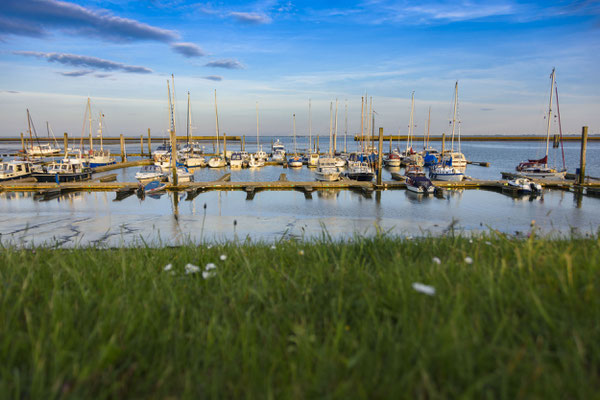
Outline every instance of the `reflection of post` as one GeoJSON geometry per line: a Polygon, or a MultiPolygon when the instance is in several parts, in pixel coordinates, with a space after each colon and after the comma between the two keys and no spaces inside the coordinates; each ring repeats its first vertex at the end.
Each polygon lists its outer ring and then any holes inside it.
{"type": "Polygon", "coordinates": [[[576,208],[579,209],[582,207],[583,189],[584,188],[576,188],[574,192],[574,197],[576,204],[576,208]]]}
{"type": "Polygon", "coordinates": [[[378,167],[377,180],[377,184],[378,186],[382,185],[382,159],[383,137],[383,127],[380,127],[379,130],[378,152],[378,167]]]}
{"type": "Polygon", "coordinates": [[[580,168],[578,180],[578,185],[583,185],[585,182],[586,157],[586,152],[588,133],[588,126],[582,127],[581,147],[580,164],[580,168]]]}
{"type": "Polygon", "coordinates": [[[179,214],[178,210],[179,200],[179,192],[171,192],[171,193],[173,197],[173,215],[175,220],[178,221],[179,214]]]}

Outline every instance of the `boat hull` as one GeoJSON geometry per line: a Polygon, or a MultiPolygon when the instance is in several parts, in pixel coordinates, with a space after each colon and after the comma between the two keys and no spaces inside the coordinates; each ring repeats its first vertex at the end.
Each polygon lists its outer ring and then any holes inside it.
{"type": "Polygon", "coordinates": [[[55,174],[45,173],[33,173],[31,176],[35,178],[37,182],[60,182],[58,183],[67,182],[82,181],[91,179],[92,171],[77,173],[59,173],[55,174]]]}
{"type": "Polygon", "coordinates": [[[430,179],[440,181],[444,181],[459,182],[463,180],[464,178],[464,174],[462,173],[451,173],[447,174],[439,173],[430,173],[429,175],[430,179]]]}
{"type": "Polygon", "coordinates": [[[353,173],[349,172],[348,174],[347,172],[347,177],[350,179],[358,181],[372,181],[375,175],[374,173],[353,173]]]}

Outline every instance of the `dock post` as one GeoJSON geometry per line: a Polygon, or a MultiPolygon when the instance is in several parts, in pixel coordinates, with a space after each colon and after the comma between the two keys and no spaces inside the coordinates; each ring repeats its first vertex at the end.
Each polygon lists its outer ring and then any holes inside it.
{"type": "Polygon", "coordinates": [[[559,140],[559,135],[555,134],[553,137],[553,148],[558,148],[560,143],[559,140]]]}
{"type": "Polygon", "coordinates": [[[383,136],[383,127],[379,127],[379,131],[378,152],[378,164],[377,181],[377,185],[380,186],[382,185],[382,162],[383,136]]]}
{"type": "Polygon", "coordinates": [[[578,185],[583,185],[585,180],[586,157],[586,153],[588,133],[588,126],[583,126],[582,128],[581,147],[580,164],[578,180],[578,185]]]}
{"type": "Polygon", "coordinates": [[[392,152],[392,145],[393,147],[392,141],[392,137],[394,136],[390,135],[389,140],[389,151],[390,155],[392,152]]]}
{"type": "Polygon", "coordinates": [[[23,132],[21,132],[20,135],[21,140],[22,148],[23,153],[25,154],[25,144],[23,132]]]}
{"type": "Polygon", "coordinates": [[[68,133],[66,132],[64,132],[64,149],[65,157],[67,152],[68,146],[68,141],[69,141],[68,137],[68,133]]]}
{"type": "Polygon", "coordinates": [[[124,146],[124,138],[123,134],[120,134],[120,146],[121,158],[121,162],[123,162],[125,161],[124,146]]]}
{"type": "Polygon", "coordinates": [[[242,138],[242,151],[245,151],[245,135],[243,135],[242,138]]]}
{"type": "Polygon", "coordinates": [[[144,148],[143,137],[143,133],[140,137],[140,141],[141,151],[140,155],[143,157],[144,155],[144,148]]]}
{"type": "Polygon", "coordinates": [[[151,131],[149,127],[148,130],[148,154],[150,159],[152,157],[151,150],[151,131]]]}
{"type": "MultiPolygon", "coordinates": [[[[442,142],[441,153],[441,157],[442,159],[443,157],[443,156],[445,149],[445,138],[446,134],[444,133],[442,133],[442,142]]],[[[441,162],[441,159],[439,161],[441,162]]]]}
{"type": "Polygon", "coordinates": [[[317,145],[316,143],[317,149],[317,153],[320,153],[320,137],[321,136],[317,135],[317,145]]]}
{"type": "Polygon", "coordinates": [[[227,136],[225,132],[223,134],[223,141],[224,155],[224,159],[227,160],[227,136]]]}

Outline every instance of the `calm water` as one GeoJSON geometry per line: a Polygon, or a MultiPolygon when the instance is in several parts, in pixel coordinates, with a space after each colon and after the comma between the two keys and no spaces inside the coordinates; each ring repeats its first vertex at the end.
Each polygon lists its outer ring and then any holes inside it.
{"type": "MultiPolygon", "coordinates": [[[[597,231],[600,224],[600,199],[586,196],[578,198],[572,193],[546,190],[542,196],[514,198],[499,193],[477,190],[449,192],[444,198],[424,197],[404,191],[387,191],[367,197],[352,191],[330,191],[318,191],[307,197],[301,192],[258,192],[251,201],[240,191],[202,193],[189,202],[184,195],[165,194],[156,198],[148,197],[143,201],[134,196],[116,202],[114,193],[74,193],[47,201],[39,201],[30,193],[0,193],[0,232],[3,243],[27,245],[34,243],[55,243],[65,246],[96,244],[111,246],[140,244],[142,240],[148,243],[178,244],[188,241],[246,239],[271,241],[289,237],[306,238],[318,236],[325,230],[335,238],[348,237],[356,233],[370,235],[379,229],[401,235],[442,234],[452,223],[456,229],[469,232],[485,231],[491,228],[508,233],[528,233],[532,219],[538,228],[548,234],[588,233],[597,231]]],[[[542,144],[525,142],[472,142],[462,144],[462,150],[470,160],[491,162],[490,168],[468,166],[467,175],[483,179],[500,179],[500,171],[513,171],[516,163],[526,158],[541,157],[544,150],[542,144]]],[[[232,172],[232,180],[276,180],[282,172],[291,180],[314,180],[313,173],[306,168],[294,170],[277,167],[266,167],[260,170],[236,170],[232,172]]],[[[600,142],[588,144],[588,175],[600,176],[600,142]]],[[[579,160],[579,143],[564,145],[568,170],[573,173],[579,160]]],[[[199,169],[195,171],[196,180],[214,180],[230,170],[199,169]]],[[[133,181],[136,168],[115,171],[119,181],[133,181]]],[[[291,138],[282,138],[288,150],[293,149],[291,138]]],[[[300,138],[297,147],[308,147],[308,141],[300,138]]],[[[252,151],[255,145],[248,139],[247,150],[252,151]]],[[[270,140],[266,139],[264,149],[270,148],[270,140]]],[[[321,139],[321,150],[327,147],[321,139]]],[[[228,149],[240,147],[229,144],[228,149]]],[[[383,179],[389,179],[388,171],[383,179]]]]}

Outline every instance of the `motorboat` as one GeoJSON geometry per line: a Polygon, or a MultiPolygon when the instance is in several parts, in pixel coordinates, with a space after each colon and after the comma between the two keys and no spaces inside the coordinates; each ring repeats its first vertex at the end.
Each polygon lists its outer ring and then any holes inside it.
{"type": "Polygon", "coordinates": [[[408,176],[406,179],[406,186],[407,190],[420,194],[429,194],[434,193],[435,187],[431,181],[427,177],[423,176],[408,176]]]}
{"type": "Polygon", "coordinates": [[[405,176],[425,176],[425,171],[424,173],[423,167],[416,164],[410,164],[405,167],[405,176]]]}
{"type": "Polygon", "coordinates": [[[148,194],[150,194],[158,192],[165,190],[166,186],[167,186],[166,183],[162,182],[158,180],[155,180],[148,183],[144,186],[144,192],[148,194]]]}
{"type": "Polygon", "coordinates": [[[398,151],[394,151],[390,153],[389,153],[384,160],[384,164],[389,167],[400,167],[401,165],[401,157],[398,151]]]}
{"type": "Polygon", "coordinates": [[[255,158],[253,155],[250,155],[250,158],[248,162],[248,167],[251,168],[255,168],[264,167],[265,163],[266,162],[262,159],[255,158]]]}
{"type": "Polygon", "coordinates": [[[538,183],[526,178],[519,177],[514,179],[509,180],[507,184],[509,188],[514,189],[521,193],[542,193],[542,186],[538,183]]]}
{"type": "Polygon", "coordinates": [[[303,164],[302,157],[295,155],[288,159],[288,167],[293,168],[301,168],[303,164]]]}
{"type": "Polygon", "coordinates": [[[234,152],[229,159],[229,164],[232,169],[237,168],[242,168],[243,164],[244,161],[241,153],[239,152],[234,152]]]}
{"type": "Polygon", "coordinates": [[[33,177],[39,182],[54,182],[58,183],[87,180],[91,178],[92,172],[91,168],[82,162],[76,162],[74,161],[69,163],[59,162],[51,162],[47,168],[47,172],[43,173],[36,172],[31,175],[33,177]]]}
{"type": "Polygon", "coordinates": [[[272,155],[272,160],[276,162],[281,162],[285,160],[285,158],[286,154],[284,150],[276,150],[272,155]]]}
{"type": "Polygon", "coordinates": [[[318,164],[317,168],[315,172],[317,180],[322,181],[337,181],[340,177],[340,173],[334,159],[330,157],[325,158],[320,158],[318,164]]]}
{"type": "Polygon", "coordinates": [[[88,162],[90,167],[93,168],[109,165],[116,164],[116,160],[111,154],[109,150],[94,150],[90,152],[88,162]]]}
{"type": "MultiPolygon", "coordinates": [[[[191,182],[195,181],[194,180],[194,175],[185,167],[177,167],[176,170],[177,177],[178,183],[191,182]]],[[[168,178],[169,182],[173,183],[173,179],[172,174],[168,174],[168,178]]]]}
{"type": "Polygon", "coordinates": [[[311,153],[308,157],[307,164],[309,168],[316,168],[318,164],[319,158],[319,154],[317,153],[311,153]]]}
{"type": "Polygon", "coordinates": [[[334,161],[337,168],[338,166],[338,169],[343,169],[346,165],[346,160],[340,157],[334,157],[334,161]]]}
{"type": "Polygon", "coordinates": [[[24,178],[30,176],[33,171],[31,162],[25,161],[15,160],[4,162],[0,163],[0,181],[4,181],[17,179],[24,178]]]}
{"type": "Polygon", "coordinates": [[[364,162],[350,162],[348,165],[348,170],[346,174],[349,179],[360,181],[370,181],[374,178],[375,174],[372,168],[368,163],[364,162]]]}
{"type": "Polygon", "coordinates": [[[61,152],[60,148],[52,146],[51,144],[40,144],[38,145],[34,145],[26,149],[27,155],[36,157],[47,157],[57,155],[61,152]]]}
{"type": "Polygon", "coordinates": [[[146,165],[141,167],[140,171],[135,174],[136,179],[141,182],[159,180],[164,180],[167,178],[167,174],[160,166],[156,165],[146,165]]]}
{"type": "Polygon", "coordinates": [[[207,164],[205,159],[203,156],[197,155],[193,153],[188,153],[187,155],[183,157],[182,161],[185,166],[190,168],[193,167],[205,167],[207,164]]]}
{"type": "Polygon", "coordinates": [[[432,180],[447,181],[462,181],[464,177],[464,172],[457,169],[448,165],[438,164],[430,168],[429,176],[432,180]]]}

